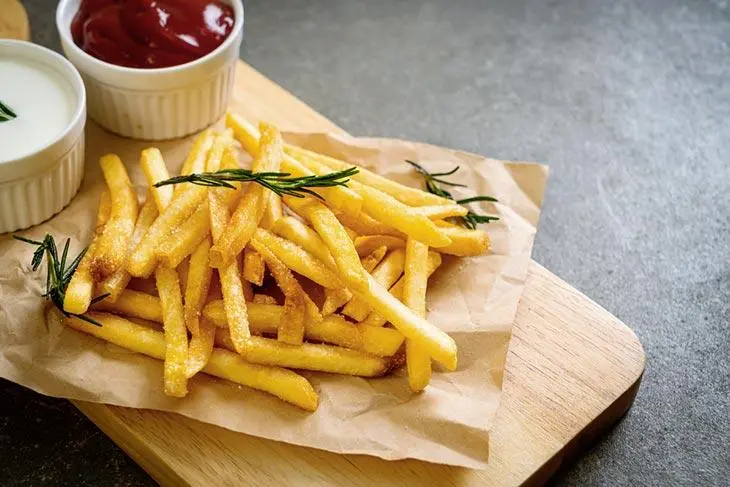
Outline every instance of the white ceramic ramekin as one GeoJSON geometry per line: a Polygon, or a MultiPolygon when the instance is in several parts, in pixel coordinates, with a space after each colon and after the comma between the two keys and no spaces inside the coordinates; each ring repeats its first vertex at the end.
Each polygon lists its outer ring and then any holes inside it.
{"type": "Polygon", "coordinates": [[[234,28],[229,36],[216,50],[197,60],[178,66],[154,69],[140,69],[117,66],[100,60],[88,54],[74,44],[70,30],[72,20],[79,7],[80,0],[61,0],[56,11],[56,22],[64,53],[80,72],[87,88],[89,116],[101,126],[114,133],[131,138],[150,140],[161,140],[181,137],[198,131],[217,121],[226,109],[234,82],[236,64],[243,34],[244,11],[242,0],[225,0],[233,7],[235,20],[234,28]]]}
{"type": "MultiPolygon", "coordinates": [[[[0,57],[11,57],[43,64],[57,73],[69,84],[75,98],[72,102],[73,114],[66,129],[48,144],[25,156],[7,161],[0,161],[0,233],[10,232],[35,225],[49,218],[63,209],[77,192],[84,173],[84,128],[86,120],[86,97],[83,81],[74,67],[61,55],[37,45],[22,41],[0,40],[0,57]]],[[[2,144],[12,144],[12,140],[1,140],[2,144]]]]}

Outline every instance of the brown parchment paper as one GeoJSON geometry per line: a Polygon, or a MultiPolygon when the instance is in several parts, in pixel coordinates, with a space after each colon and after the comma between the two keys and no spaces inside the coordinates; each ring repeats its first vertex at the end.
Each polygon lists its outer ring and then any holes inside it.
{"type": "MultiPolygon", "coordinates": [[[[505,360],[517,305],[524,286],[548,169],[541,165],[503,162],[434,146],[390,139],[362,139],[320,134],[287,134],[288,141],[359,164],[404,183],[420,187],[421,181],[403,159],[417,160],[434,172],[462,166],[452,179],[469,186],[468,190],[453,189],[458,197],[486,194],[498,197],[499,204],[485,204],[482,210],[498,214],[501,219],[484,227],[491,238],[491,254],[474,258],[447,258],[429,282],[428,319],[454,336],[459,348],[459,370],[445,374],[437,369],[427,390],[418,396],[410,393],[403,369],[389,377],[372,380],[319,373],[305,373],[321,396],[318,410],[310,414],[263,393],[201,375],[191,380],[189,396],[182,400],[169,398],[162,393],[162,363],[65,328],[57,319],[46,319],[46,303],[40,298],[45,284],[45,266],[37,273],[30,272],[31,247],[2,234],[0,242],[0,376],[47,395],[132,407],[170,411],[243,433],[336,452],[367,454],[387,459],[413,458],[439,463],[476,468],[484,467],[488,459],[489,433],[500,399],[505,360]]],[[[147,188],[138,163],[139,151],[151,144],[113,137],[90,123],[87,129],[87,168],[83,186],[70,205],[53,219],[19,234],[37,239],[50,232],[58,243],[71,236],[73,255],[90,241],[102,181],[97,161],[102,154],[115,151],[123,158],[142,200],[147,188]]],[[[190,146],[190,139],[158,144],[171,171],[178,171],[190,146]]]]}

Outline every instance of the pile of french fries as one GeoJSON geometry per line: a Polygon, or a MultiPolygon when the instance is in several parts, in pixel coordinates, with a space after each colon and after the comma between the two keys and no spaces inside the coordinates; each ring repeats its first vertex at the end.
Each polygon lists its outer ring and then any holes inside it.
{"type": "MultiPolygon", "coordinates": [[[[315,188],[321,198],[283,196],[253,182],[232,184],[235,189],[184,184],[154,187],[171,176],[158,148],[144,149],[139,161],[150,187],[141,206],[120,158],[110,153],[99,160],[107,186],[100,199],[95,235],[65,292],[64,311],[87,316],[102,326],[71,316],[65,322],[72,328],[164,362],[164,393],[178,398],[187,395],[189,379],[201,372],[270,393],[305,410],[316,410],[319,395],[297,369],[370,377],[382,376],[405,364],[410,388],[419,392],[429,384],[434,360],[450,371],[457,368],[457,346],[451,337],[425,319],[427,281],[442,261],[441,253],[459,256],[480,255],[488,250],[488,237],[483,231],[466,229],[449,223],[446,218],[465,215],[466,209],[445,198],[400,184],[361,168],[345,186],[315,188]],[[108,295],[91,306],[94,296],[108,295]]],[[[242,117],[228,113],[225,131],[207,131],[198,136],[182,167],[181,175],[241,167],[242,149],[253,158],[251,169],[257,172],[285,172],[294,177],[326,174],[354,166],[346,162],[284,143],[278,128],[262,122],[258,130],[242,117]]]]}

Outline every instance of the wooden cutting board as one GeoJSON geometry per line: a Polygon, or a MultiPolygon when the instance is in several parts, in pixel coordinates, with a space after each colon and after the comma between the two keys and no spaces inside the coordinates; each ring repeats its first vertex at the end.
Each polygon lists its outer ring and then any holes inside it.
{"type": "MultiPolygon", "coordinates": [[[[340,455],[251,437],[168,413],[123,408],[83,402],[74,403],[162,485],[352,485],[465,485],[469,486],[543,484],[564,462],[582,451],[627,411],[635,397],[644,368],[644,350],[632,331],[617,319],[534,261],[517,314],[506,367],[502,405],[497,415],[491,441],[489,468],[480,471],[409,461],[390,462],[366,456],[340,455]]],[[[264,119],[278,123],[283,130],[343,132],[337,126],[247,65],[239,63],[233,109],[252,120],[264,119]]]]}

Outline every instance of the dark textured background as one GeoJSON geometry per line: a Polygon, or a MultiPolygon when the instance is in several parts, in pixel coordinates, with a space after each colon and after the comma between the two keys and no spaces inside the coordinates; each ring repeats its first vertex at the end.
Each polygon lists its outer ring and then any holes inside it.
{"type": "MultiPolygon", "coordinates": [[[[647,370],[634,407],[619,425],[555,481],[562,485],[722,485],[730,478],[728,421],[730,324],[730,8],[726,0],[517,1],[284,1],[249,1],[243,58],[353,134],[393,136],[425,141],[506,159],[535,160],[551,164],[551,177],[534,254],[537,260],[608,309],[635,330],[647,350],[647,370]]],[[[149,477],[66,401],[46,398],[0,381],[0,485],[151,485],[149,477]]],[[[53,0],[26,0],[34,41],[58,49],[53,0]]]]}

